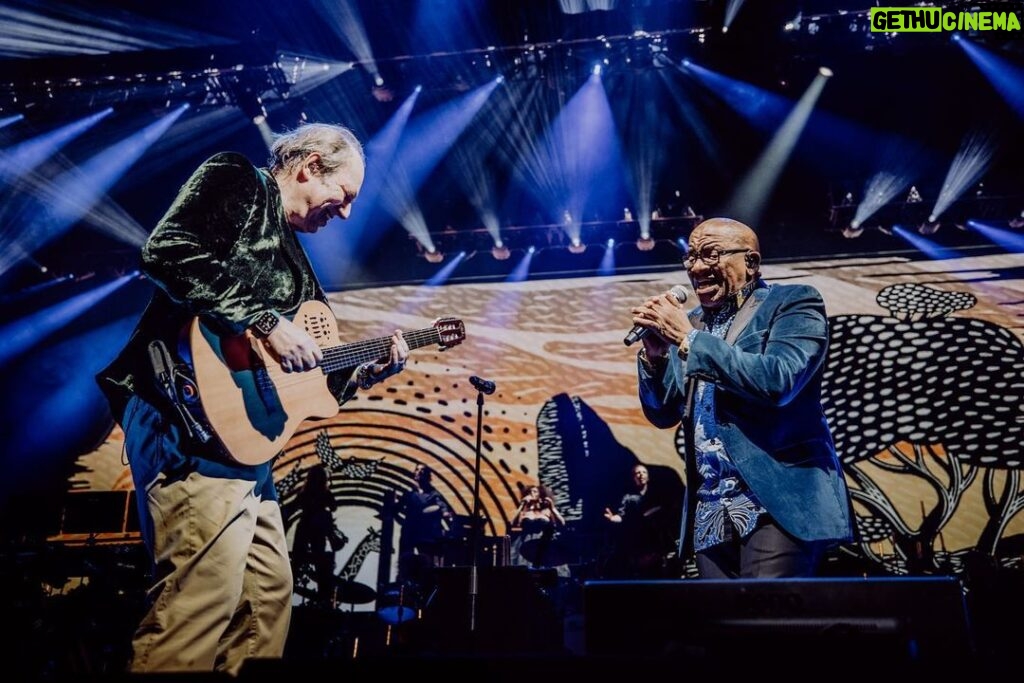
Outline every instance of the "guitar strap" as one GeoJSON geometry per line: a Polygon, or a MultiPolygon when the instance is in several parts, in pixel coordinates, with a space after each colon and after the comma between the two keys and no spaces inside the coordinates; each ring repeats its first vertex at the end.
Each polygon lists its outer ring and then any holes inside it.
{"type": "Polygon", "coordinates": [[[206,426],[192,414],[189,405],[197,405],[199,396],[195,380],[183,371],[174,361],[165,344],[158,339],[149,343],[148,350],[154,378],[158,389],[175,409],[178,413],[189,436],[204,444],[211,440],[212,435],[206,426]]]}

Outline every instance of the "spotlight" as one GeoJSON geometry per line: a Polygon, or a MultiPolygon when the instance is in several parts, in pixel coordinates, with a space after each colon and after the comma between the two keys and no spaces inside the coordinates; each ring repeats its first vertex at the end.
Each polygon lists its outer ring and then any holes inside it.
{"type": "Polygon", "coordinates": [[[568,248],[569,252],[575,254],[580,254],[584,253],[586,249],[586,245],[582,243],[578,238],[573,238],[568,248]]]}
{"type": "Polygon", "coordinates": [[[919,234],[928,236],[936,233],[940,227],[940,223],[934,221],[934,219],[930,217],[929,222],[921,223],[918,227],[919,234]]]}
{"type": "Polygon", "coordinates": [[[823,66],[819,68],[818,73],[825,78],[829,78],[833,76],[833,71],[827,67],[823,66]]]}
{"type": "Polygon", "coordinates": [[[881,224],[878,228],[879,232],[880,232],[886,235],[891,236],[893,235],[893,232],[892,228],[885,226],[881,226],[881,224]]]}
{"type": "Polygon", "coordinates": [[[850,239],[854,239],[861,236],[864,232],[863,228],[856,227],[852,223],[851,225],[843,229],[842,234],[844,238],[850,239]]]}
{"type": "Polygon", "coordinates": [[[636,244],[637,249],[644,252],[654,250],[655,242],[649,235],[643,236],[637,239],[636,244]]]}
{"type": "Polygon", "coordinates": [[[917,203],[923,201],[922,197],[918,190],[917,190],[916,186],[911,186],[906,199],[906,203],[917,203]]]}
{"type": "Polygon", "coordinates": [[[510,256],[510,251],[508,247],[502,244],[497,244],[492,248],[491,252],[494,259],[500,261],[507,260],[510,256]]]}
{"type": "Polygon", "coordinates": [[[424,254],[424,258],[430,263],[435,264],[443,262],[444,258],[444,254],[440,252],[433,248],[429,248],[424,254]]]}
{"type": "Polygon", "coordinates": [[[384,85],[384,79],[378,74],[374,77],[374,82],[375,86],[380,87],[384,85]]]}

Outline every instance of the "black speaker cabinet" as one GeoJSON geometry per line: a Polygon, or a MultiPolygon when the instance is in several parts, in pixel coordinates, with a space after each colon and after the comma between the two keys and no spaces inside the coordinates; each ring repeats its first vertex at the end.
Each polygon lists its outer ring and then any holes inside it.
{"type": "Polygon", "coordinates": [[[558,605],[559,580],[554,570],[533,570],[526,567],[478,567],[475,600],[471,594],[471,567],[439,568],[436,573],[436,590],[423,610],[422,622],[417,625],[421,637],[428,638],[419,645],[430,651],[444,654],[469,655],[511,655],[557,653],[563,650],[564,636],[558,605]]]}
{"type": "Polygon", "coordinates": [[[898,662],[943,662],[966,661],[974,652],[962,588],[955,577],[885,577],[881,578],[843,578],[632,581],[588,581],[583,588],[585,649],[589,655],[673,657],[712,661],[757,662],[761,656],[806,658],[820,655],[840,662],[875,657],[898,662]]]}

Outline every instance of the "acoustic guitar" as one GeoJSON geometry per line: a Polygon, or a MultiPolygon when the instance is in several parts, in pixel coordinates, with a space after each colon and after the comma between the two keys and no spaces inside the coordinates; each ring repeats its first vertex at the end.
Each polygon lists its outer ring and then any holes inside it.
{"type": "MultiPolygon", "coordinates": [[[[330,418],[339,412],[338,400],[329,389],[328,378],[331,373],[351,369],[365,362],[386,359],[390,354],[391,335],[340,345],[337,321],[329,307],[320,301],[307,301],[298,308],[291,321],[304,328],[323,350],[323,362],[309,371],[285,373],[268,346],[249,332],[233,336],[218,336],[197,317],[192,321],[188,333],[188,344],[198,401],[206,424],[231,458],[242,465],[257,465],[268,461],[278,454],[304,420],[330,418]]],[[[402,333],[411,350],[435,344],[443,351],[465,340],[465,325],[458,319],[445,317],[436,319],[431,327],[402,333]]]]}

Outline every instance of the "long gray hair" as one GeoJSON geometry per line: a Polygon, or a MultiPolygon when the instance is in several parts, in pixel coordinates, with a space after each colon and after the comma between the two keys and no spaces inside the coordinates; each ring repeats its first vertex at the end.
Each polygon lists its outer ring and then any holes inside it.
{"type": "Polygon", "coordinates": [[[365,158],[362,144],[350,129],[340,125],[317,123],[308,123],[300,126],[293,130],[276,136],[271,148],[271,157],[268,163],[271,171],[275,175],[283,171],[290,172],[300,164],[310,153],[319,153],[322,162],[321,173],[328,174],[352,161],[354,154],[365,164],[365,158]]]}

